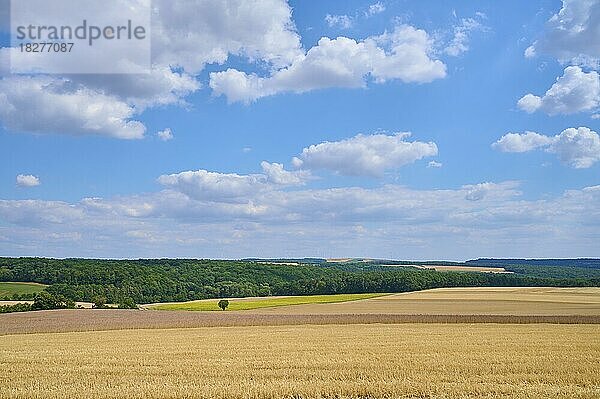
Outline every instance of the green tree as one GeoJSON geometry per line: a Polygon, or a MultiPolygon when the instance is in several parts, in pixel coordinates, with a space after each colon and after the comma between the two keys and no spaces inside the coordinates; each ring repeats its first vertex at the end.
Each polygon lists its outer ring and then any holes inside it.
{"type": "Polygon", "coordinates": [[[94,298],[94,303],[92,306],[92,308],[97,309],[106,309],[109,307],[106,305],[106,301],[107,303],[106,297],[100,296],[94,298]]]}
{"type": "Polygon", "coordinates": [[[218,302],[219,309],[220,307],[224,312],[229,305],[229,301],[224,299],[223,299],[218,302]]]}
{"type": "Polygon", "coordinates": [[[64,309],[72,309],[76,307],[74,301],[68,299],[61,295],[54,295],[44,291],[43,291],[35,295],[34,302],[32,306],[32,310],[41,310],[64,309]]]}
{"type": "Polygon", "coordinates": [[[124,298],[119,302],[118,307],[120,309],[138,309],[138,307],[136,303],[134,302],[132,298],[128,297],[127,297],[125,298],[124,298]]]}
{"type": "Polygon", "coordinates": [[[33,310],[31,304],[27,303],[16,303],[18,304],[10,305],[6,305],[4,306],[0,305],[0,313],[22,312],[29,311],[33,310]]]}

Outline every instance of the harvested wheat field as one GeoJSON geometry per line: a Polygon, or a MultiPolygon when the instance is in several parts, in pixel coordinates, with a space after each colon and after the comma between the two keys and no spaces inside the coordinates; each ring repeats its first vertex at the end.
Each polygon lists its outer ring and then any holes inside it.
{"type": "MultiPolygon", "coordinates": [[[[450,288],[380,296],[369,299],[356,300],[357,296],[348,296],[353,300],[346,302],[279,306],[252,310],[226,311],[171,311],[149,310],[144,311],[99,309],[46,311],[4,314],[0,314],[0,335],[28,333],[89,331],[100,330],[182,328],[229,326],[266,326],[312,324],[356,324],[433,323],[499,323],[522,324],[529,323],[578,324],[600,324],[600,288],[450,288]]],[[[283,300],[292,304],[312,297],[256,298],[230,299],[233,308],[238,300],[243,305],[283,300]]],[[[199,302],[216,305],[216,300],[199,302]]]]}
{"type": "Polygon", "coordinates": [[[432,398],[501,397],[524,398],[550,397],[567,398],[600,398],[600,325],[401,324],[395,325],[278,326],[264,327],[223,327],[188,329],[137,330],[48,334],[13,335],[0,337],[0,398],[229,398],[432,398]]]}
{"type": "Polygon", "coordinates": [[[408,314],[433,315],[541,315],[591,315],[600,316],[600,287],[575,288],[489,287],[476,288],[445,288],[395,294],[357,301],[340,303],[301,305],[248,311],[264,314],[408,314]]]}
{"type": "Polygon", "coordinates": [[[559,289],[548,288],[458,288],[389,295],[340,303],[317,303],[235,311],[183,311],[91,309],[30,312],[0,315],[0,398],[263,398],[502,398],[528,398],[547,397],[570,398],[600,398],[600,288],[559,289]]]}
{"type": "Polygon", "coordinates": [[[444,323],[459,324],[468,323],[533,324],[541,323],[556,324],[600,324],[600,316],[522,316],[500,315],[413,315],[391,314],[318,314],[314,315],[256,314],[245,311],[237,312],[196,312],[174,311],[146,311],[99,309],[86,309],[84,310],[58,310],[0,314],[0,336],[18,334],[136,329],[155,329],[178,328],[257,326],[308,325],[392,324],[421,323],[444,323]]]}
{"type": "Polygon", "coordinates": [[[467,272],[494,273],[513,274],[513,272],[509,271],[502,267],[492,267],[470,266],[448,265],[428,265],[406,264],[380,264],[377,266],[384,267],[392,267],[396,268],[401,267],[408,267],[422,269],[430,269],[438,271],[446,271],[467,272]]]}

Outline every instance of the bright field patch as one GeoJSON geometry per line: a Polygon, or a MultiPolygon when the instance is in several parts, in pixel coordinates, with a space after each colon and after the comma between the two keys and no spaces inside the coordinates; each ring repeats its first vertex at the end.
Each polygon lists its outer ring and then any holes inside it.
{"type": "Polygon", "coordinates": [[[15,294],[21,295],[24,294],[33,294],[44,290],[47,286],[42,284],[34,283],[10,282],[0,282],[0,298],[5,297],[10,297],[15,294]]]}
{"type": "MultiPolygon", "coordinates": [[[[306,304],[316,304],[335,303],[353,301],[379,297],[385,294],[341,294],[337,295],[324,295],[302,296],[249,298],[229,299],[229,306],[226,310],[246,310],[306,304]]],[[[220,311],[218,304],[219,300],[212,299],[210,300],[204,300],[185,302],[148,305],[147,308],[158,310],[177,310],[200,311],[220,311]]]]}
{"type": "Polygon", "coordinates": [[[254,313],[283,314],[407,314],[428,315],[442,314],[451,315],[591,315],[596,316],[600,315],[600,287],[572,288],[526,287],[478,287],[476,288],[444,288],[388,295],[362,301],[317,305],[305,305],[286,308],[276,308],[253,311],[254,313]]]}
{"type": "Polygon", "coordinates": [[[237,327],[155,330],[131,330],[76,333],[12,335],[0,337],[0,398],[51,398],[208,398],[212,399],[349,398],[600,398],[600,325],[579,325],[405,324],[401,325],[360,325],[237,327]]]}

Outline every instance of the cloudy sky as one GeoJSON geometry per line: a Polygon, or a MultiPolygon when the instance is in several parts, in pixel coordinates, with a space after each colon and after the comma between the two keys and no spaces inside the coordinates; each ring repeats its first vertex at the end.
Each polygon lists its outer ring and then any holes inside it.
{"type": "Polygon", "coordinates": [[[29,256],[129,258],[140,257],[362,257],[459,260],[477,257],[600,257],[600,0],[574,0],[421,2],[396,0],[321,2],[304,0],[186,1],[157,0],[153,1],[152,70],[146,75],[15,75],[8,68],[7,0],[1,0],[0,61],[0,256],[29,256]]]}

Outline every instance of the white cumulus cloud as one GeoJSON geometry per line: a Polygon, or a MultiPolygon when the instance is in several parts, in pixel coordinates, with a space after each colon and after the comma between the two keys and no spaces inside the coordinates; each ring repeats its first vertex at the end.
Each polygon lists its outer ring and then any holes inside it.
{"type": "Polygon", "coordinates": [[[553,139],[550,137],[533,132],[528,131],[522,134],[514,133],[509,133],[500,138],[497,142],[493,143],[492,147],[503,152],[507,152],[518,153],[530,151],[538,148],[547,146],[552,143],[553,139]]]}
{"type": "MultiPolygon", "coordinates": [[[[201,88],[196,76],[210,63],[223,64],[232,55],[243,57],[252,62],[262,62],[273,68],[284,68],[304,53],[293,21],[291,8],[285,0],[214,1],[210,0],[193,0],[182,2],[167,0],[154,0],[153,4],[152,29],[152,70],[146,75],[102,75],[90,74],[43,77],[10,76],[5,72],[9,52],[16,49],[0,48],[0,122],[8,129],[15,132],[84,135],[94,134],[123,139],[143,138],[146,127],[134,117],[152,107],[172,104],[185,105],[185,97],[201,88]]],[[[100,10],[107,20],[113,20],[122,13],[120,9],[108,5],[100,10]]],[[[44,13],[56,13],[57,20],[67,19],[69,10],[49,7],[44,13]]],[[[109,58],[94,62],[110,62],[109,58]]]]}
{"type": "Polygon", "coordinates": [[[193,0],[181,2],[169,0],[155,0],[153,5],[156,9],[156,16],[153,20],[152,40],[154,61],[161,65],[176,65],[190,72],[199,72],[209,63],[225,63],[230,54],[246,57],[252,60],[263,60],[278,67],[289,65],[301,52],[301,42],[292,18],[292,10],[286,0],[250,0],[246,1],[230,0],[221,1],[203,0],[193,0]]]}
{"type": "Polygon", "coordinates": [[[32,187],[39,186],[41,183],[39,177],[33,175],[29,175],[19,174],[16,178],[16,182],[17,186],[22,187],[32,187]]]}
{"type": "Polygon", "coordinates": [[[599,66],[600,54],[600,0],[563,0],[562,8],[548,20],[542,36],[526,50],[526,56],[531,57],[539,53],[546,53],[554,56],[564,63],[576,63],[597,68],[599,66]]]}
{"type": "Polygon", "coordinates": [[[498,140],[492,147],[504,152],[525,152],[537,149],[543,149],[547,152],[556,154],[562,162],[574,168],[580,169],[592,167],[596,162],[600,161],[600,136],[594,131],[586,127],[580,127],[578,128],[569,128],[554,136],[547,136],[532,132],[527,132],[523,134],[509,133],[498,140]]]}
{"type": "Polygon", "coordinates": [[[211,73],[209,84],[215,95],[225,95],[229,102],[241,102],[248,103],[263,97],[283,92],[301,93],[313,90],[336,87],[355,88],[365,87],[369,76],[377,83],[382,83],[390,80],[423,83],[446,77],[446,67],[444,63],[433,58],[433,41],[426,32],[408,25],[399,25],[392,31],[360,41],[344,37],[333,39],[324,37],[304,55],[297,57],[290,66],[275,71],[271,76],[264,77],[229,68],[225,71],[211,73]]]}
{"type": "Polygon", "coordinates": [[[309,171],[300,170],[296,171],[289,171],[285,170],[283,164],[277,163],[271,163],[264,161],[260,164],[267,179],[267,182],[279,185],[303,185],[311,176],[309,171]]]}
{"type": "Polygon", "coordinates": [[[72,75],[67,77],[72,85],[80,85],[95,90],[109,93],[136,108],[137,113],[152,107],[158,106],[184,103],[183,99],[188,95],[198,90],[201,86],[194,76],[184,71],[175,72],[168,66],[155,65],[149,74],[132,74],[96,75],[92,74],[72,75]]]}
{"type": "Polygon", "coordinates": [[[5,79],[0,80],[0,118],[8,129],[16,131],[36,133],[53,133],[79,135],[104,135],[124,139],[139,139],[143,137],[145,132],[145,126],[140,122],[133,119],[135,112],[133,107],[115,97],[109,96],[99,91],[95,91],[85,87],[78,87],[72,88],[66,80],[41,77],[29,77],[25,76],[5,79]]]}
{"type": "Polygon", "coordinates": [[[304,148],[301,154],[293,159],[294,167],[311,170],[326,169],[343,175],[362,176],[382,176],[386,170],[395,169],[426,157],[437,155],[438,151],[436,144],[432,142],[406,141],[411,133],[399,133],[392,135],[379,134],[367,135],[360,134],[351,138],[334,142],[325,142],[304,148]]]}
{"type": "Polygon", "coordinates": [[[259,174],[249,175],[241,175],[233,173],[225,173],[211,172],[204,170],[198,170],[196,171],[187,171],[169,175],[163,175],[158,178],[158,182],[167,187],[183,193],[194,199],[228,201],[234,200],[248,196],[259,190],[265,189],[266,184],[264,176],[259,174]]]}
{"type": "Polygon", "coordinates": [[[592,186],[568,191],[553,197],[532,200],[521,198],[517,182],[488,182],[441,190],[417,190],[397,185],[368,188],[353,187],[287,190],[275,188],[268,190],[251,190],[234,202],[227,198],[209,200],[204,197],[194,198],[170,188],[159,192],[109,198],[89,198],[73,203],[53,201],[0,200],[0,237],[0,251],[18,255],[107,257],[223,257],[244,257],[266,254],[273,256],[302,256],[311,251],[328,255],[376,256],[384,251],[394,257],[422,256],[424,248],[433,252],[433,258],[462,258],[500,251],[498,256],[543,256],[572,257],[581,254],[598,255],[597,226],[600,221],[600,186],[592,186]]]}
{"type": "Polygon", "coordinates": [[[164,186],[184,194],[196,200],[228,202],[245,202],[248,198],[252,198],[261,193],[285,186],[294,186],[303,185],[311,176],[308,171],[286,171],[282,164],[263,161],[261,165],[263,173],[242,175],[235,173],[222,173],[203,170],[187,171],[169,175],[163,175],[158,178],[158,182],[164,186]]]}
{"type": "Polygon", "coordinates": [[[593,110],[600,105],[600,76],[596,71],[584,72],[579,66],[570,66],[565,68],[563,76],[558,78],[556,82],[543,96],[537,96],[530,93],[521,98],[518,102],[518,106],[523,110],[530,113],[540,110],[552,115],[561,114],[571,114],[579,112],[593,110]]]}
{"type": "Polygon", "coordinates": [[[561,161],[575,168],[588,168],[600,160],[600,137],[597,133],[586,127],[581,127],[577,128],[570,128],[565,130],[558,135],[554,137],[554,141],[548,149],[549,152],[556,153],[561,161]]]}

